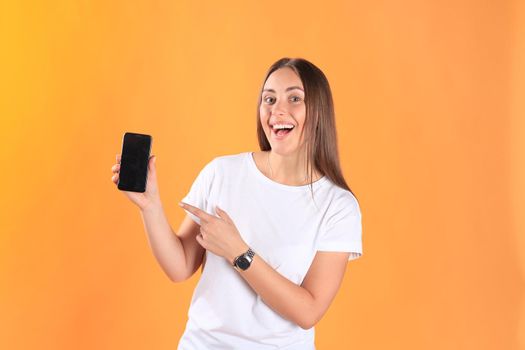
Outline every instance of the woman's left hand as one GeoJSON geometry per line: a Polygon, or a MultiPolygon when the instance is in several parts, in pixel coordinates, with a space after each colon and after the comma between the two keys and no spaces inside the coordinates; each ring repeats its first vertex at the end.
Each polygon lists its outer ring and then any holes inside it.
{"type": "Polygon", "coordinates": [[[225,211],[216,206],[216,212],[220,217],[211,215],[200,209],[186,203],[180,202],[180,206],[196,216],[200,219],[200,233],[196,237],[199,244],[204,248],[219,256],[224,257],[231,264],[233,264],[234,259],[247,251],[249,247],[242,238],[233,221],[225,211]]]}

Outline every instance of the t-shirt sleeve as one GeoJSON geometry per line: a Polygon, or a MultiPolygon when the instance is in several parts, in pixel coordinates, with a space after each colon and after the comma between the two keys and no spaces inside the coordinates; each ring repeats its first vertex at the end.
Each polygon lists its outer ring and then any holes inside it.
{"type": "MultiPolygon", "coordinates": [[[[188,193],[183,197],[181,201],[196,207],[202,210],[207,212],[209,197],[213,181],[215,174],[215,159],[205,165],[201,170],[192,184],[188,193]]],[[[188,210],[184,209],[189,216],[197,223],[200,225],[200,218],[189,212],[188,210]]]]}
{"type": "Polygon", "coordinates": [[[345,195],[334,201],[327,215],[326,221],[320,233],[320,236],[317,242],[316,250],[324,251],[350,252],[349,261],[356,259],[362,256],[362,224],[360,207],[354,196],[349,192],[345,192],[345,195]]]}

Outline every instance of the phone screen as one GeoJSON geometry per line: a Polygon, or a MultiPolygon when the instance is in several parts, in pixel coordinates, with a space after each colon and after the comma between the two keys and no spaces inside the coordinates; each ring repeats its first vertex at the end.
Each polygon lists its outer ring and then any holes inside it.
{"type": "Polygon", "coordinates": [[[126,132],[123,138],[123,142],[119,176],[118,189],[126,191],[139,192],[145,192],[147,179],[148,166],[152,142],[152,138],[150,135],[126,132]]]}

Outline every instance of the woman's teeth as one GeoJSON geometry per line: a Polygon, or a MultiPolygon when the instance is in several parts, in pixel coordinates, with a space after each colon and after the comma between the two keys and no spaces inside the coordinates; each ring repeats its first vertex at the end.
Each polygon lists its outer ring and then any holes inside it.
{"type": "Polygon", "coordinates": [[[294,129],[294,125],[288,124],[274,124],[272,128],[273,132],[278,136],[282,136],[287,134],[293,130],[294,129]]]}
{"type": "Polygon", "coordinates": [[[273,127],[275,129],[289,128],[290,129],[294,127],[294,125],[288,124],[274,124],[273,127]]]}
{"type": "Polygon", "coordinates": [[[294,125],[288,124],[276,124],[274,125],[273,125],[272,129],[277,132],[279,130],[287,130],[289,131],[293,129],[294,127],[294,125]]]}

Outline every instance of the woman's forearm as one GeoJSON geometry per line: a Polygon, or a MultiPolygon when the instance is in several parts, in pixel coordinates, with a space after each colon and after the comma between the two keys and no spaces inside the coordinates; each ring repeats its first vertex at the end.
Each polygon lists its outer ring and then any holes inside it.
{"type": "Polygon", "coordinates": [[[159,203],[140,210],[147,235],[150,247],[156,259],[170,280],[176,282],[184,280],[186,272],[186,265],[184,249],[181,240],[175,235],[168,222],[161,203],[159,203]]]}
{"type": "Polygon", "coordinates": [[[313,326],[315,313],[314,306],[314,299],[311,293],[304,288],[292,282],[274,269],[258,255],[255,255],[250,267],[244,271],[240,270],[240,274],[248,283],[252,288],[270,308],[286,319],[295,323],[304,329],[308,329],[313,326]]]}
{"type": "MultiPolygon", "coordinates": [[[[305,329],[311,328],[319,318],[319,314],[316,299],[309,290],[292,282],[277,271],[256,254],[253,258],[251,265],[246,271],[238,270],[241,275],[252,288],[270,308],[286,319],[305,329]]],[[[231,218],[225,211],[217,207],[215,209],[219,217],[207,213],[201,209],[182,202],[179,205],[200,219],[205,229],[205,236],[197,235],[196,238],[204,249],[214,249],[214,253],[225,258],[234,269],[233,262],[237,256],[247,251],[249,247],[240,235],[231,218]],[[230,239],[227,244],[220,246],[221,240],[225,236],[230,239]]]]}

